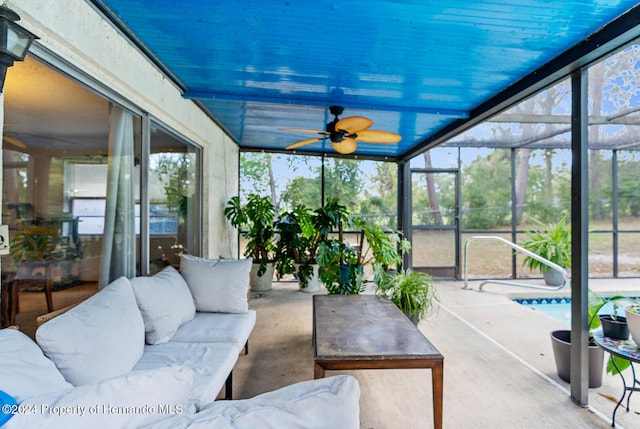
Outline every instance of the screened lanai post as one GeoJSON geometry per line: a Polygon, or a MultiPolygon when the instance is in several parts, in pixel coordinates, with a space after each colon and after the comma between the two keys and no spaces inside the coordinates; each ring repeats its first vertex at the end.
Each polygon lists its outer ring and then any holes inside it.
{"type": "Polygon", "coordinates": [[[134,175],[134,142],[133,117],[131,113],[115,105],[110,105],[110,123],[108,147],[108,166],[104,232],[103,239],[103,260],[99,287],[103,287],[121,276],[131,277],[135,276],[135,214],[134,175]]]}
{"type": "MultiPolygon", "coordinates": [[[[411,242],[412,242],[412,237],[410,225],[410,218],[411,214],[409,197],[410,193],[410,169],[407,161],[398,161],[397,166],[397,229],[402,232],[405,238],[411,242]]],[[[411,249],[403,255],[403,268],[412,268],[412,257],[411,249]]]]}
{"type": "Polygon", "coordinates": [[[325,168],[326,154],[323,152],[321,156],[321,206],[324,207],[325,203],[325,168]]]}
{"type": "MultiPolygon", "coordinates": [[[[517,201],[516,190],[516,148],[510,148],[510,168],[511,176],[510,180],[511,192],[511,202],[517,201]]],[[[511,204],[511,239],[512,243],[517,243],[517,230],[519,222],[522,220],[518,218],[518,209],[516,204],[511,204]]],[[[513,279],[517,278],[517,256],[516,252],[513,252],[511,260],[511,270],[513,279]]]]}
{"type": "Polygon", "coordinates": [[[618,245],[619,247],[619,222],[618,177],[618,149],[613,149],[612,152],[612,196],[612,220],[613,228],[612,245],[614,250],[613,253],[613,278],[618,278],[619,274],[618,245]]]}
{"type": "Polygon", "coordinates": [[[572,108],[571,119],[572,130],[571,135],[572,166],[571,171],[571,242],[572,273],[571,296],[571,336],[570,379],[571,397],[573,401],[584,407],[588,406],[588,313],[588,189],[588,112],[587,108],[588,96],[588,76],[587,69],[572,71],[571,78],[572,108]]]}

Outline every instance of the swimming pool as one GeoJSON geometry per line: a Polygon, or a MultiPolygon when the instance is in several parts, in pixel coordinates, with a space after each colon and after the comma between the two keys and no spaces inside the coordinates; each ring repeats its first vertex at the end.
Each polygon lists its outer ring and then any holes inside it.
{"type": "MultiPolygon", "coordinates": [[[[530,298],[528,299],[514,299],[513,301],[535,310],[541,311],[553,317],[570,325],[571,321],[571,298],[530,298]]],[[[604,314],[611,313],[613,309],[613,303],[608,303],[603,306],[599,312],[599,314],[604,314]]]]}

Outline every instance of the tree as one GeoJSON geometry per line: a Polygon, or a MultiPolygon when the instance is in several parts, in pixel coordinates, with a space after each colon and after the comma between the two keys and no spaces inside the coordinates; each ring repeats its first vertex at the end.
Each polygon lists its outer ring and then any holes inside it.
{"type": "Polygon", "coordinates": [[[163,153],[158,155],[157,162],[157,168],[160,180],[164,186],[166,201],[169,208],[177,210],[180,216],[179,223],[185,222],[184,217],[187,213],[189,198],[193,196],[195,192],[195,176],[194,155],[187,153],[163,153]]]}
{"type": "Polygon", "coordinates": [[[321,206],[321,188],[320,177],[319,174],[315,177],[311,178],[300,176],[293,177],[286,185],[282,200],[284,205],[292,208],[301,204],[310,208],[317,208],[321,206]]]}
{"type": "Polygon", "coordinates": [[[281,199],[277,192],[272,164],[274,155],[267,153],[244,153],[241,157],[240,169],[242,182],[240,186],[248,191],[240,193],[246,195],[252,194],[267,195],[271,198],[272,204],[278,213],[281,199]]]}
{"type": "Polygon", "coordinates": [[[620,216],[629,216],[636,217],[640,216],[640,188],[638,184],[640,181],[640,161],[637,153],[625,155],[618,158],[618,185],[619,189],[618,196],[618,208],[620,216]]]}
{"type": "MultiPolygon", "coordinates": [[[[431,211],[434,217],[434,223],[438,225],[443,225],[442,215],[440,210],[440,206],[439,202],[433,175],[432,173],[426,173],[426,181],[428,194],[428,198],[430,206],[431,211]]],[[[432,167],[431,159],[429,151],[424,152],[425,165],[426,169],[431,169],[432,167]]]]}
{"type": "Polygon", "coordinates": [[[494,150],[487,155],[478,157],[465,167],[463,172],[465,179],[462,186],[462,198],[463,202],[462,223],[466,229],[488,229],[498,225],[505,225],[510,217],[511,188],[510,181],[510,163],[509,150],[494,150]]]}
{"type": "Polygon", "coordinates": [[[397,228],[397,197],[398,193],[397,184],[397,164],[390,162],[377,162],[375,165],[375,173],[371,175],[368,179],[372,186],[364,189],[364,197],[360,204],[362,214],[377,215],[376,219],[371,221],[373,223],[384,228],[394,229],[397,228]]]}
{"type": "Polygon", "coordinates": [[[325,159],[325,199],[332,198],[338,199],[341,203],[345,204],[351,213],[359,213],[359,196],[363,189],[361,174],[359,167],[359,161],[348,159],[333,158],[329,160],[325,159]]]}

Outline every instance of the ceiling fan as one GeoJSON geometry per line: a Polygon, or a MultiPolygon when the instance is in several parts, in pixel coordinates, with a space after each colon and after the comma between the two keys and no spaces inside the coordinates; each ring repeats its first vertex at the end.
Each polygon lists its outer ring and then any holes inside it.
{"type": "Polygon", "coordinates": [[[354,152],[357,148],[357,141],[378,144],[393,144],[398,142],[402,139],[400,135],[392,132],[376,130],[368,130],[374,124],[370,119],[360,116],[355,116],[339,119],[338,116],[341,115],[344,109],[342,106],[330,106],[329,110],[334,117],[334,120],[326,124],[326,131],[290,128],[284,128],[281,130],[300,132],[306,132],[319,134],[321,136],[293,143],[285,148],[288,150],[293,149],[319,141],[330,139],[333,149],[337,152],[343,154],[349,154],[354,152]]]}

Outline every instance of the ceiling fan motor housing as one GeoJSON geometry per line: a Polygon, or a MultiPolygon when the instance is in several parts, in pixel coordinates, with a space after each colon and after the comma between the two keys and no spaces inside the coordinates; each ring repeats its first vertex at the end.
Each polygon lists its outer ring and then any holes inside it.
{"type": "Polygon", "coordinates": [[[326,131],[331,134],[330,135],[330,140],[335,143],[338,143],[342,141],[347,133],[346,131],[342,130],[336,130],[336,125],[339,121],[337,117],[334,120],[326,124],[326,131]]]}
{"type": "Polygon", "coordinates": [[[336,125],[339,120],[338,116],[342,114],[345,109],[341,106],[334,105],[329,107],[330,113],[334,116],[334,120],[326,124],[326,130],[330,135],[330,140],[334,143],[338,143],[342,142],[347,134],[346,130],[340,130],[336,129],[336,125]]]}
{"type": "Polygon", "coordinates": [[[345,109],[341,106],[333,105],[335,106],[330,106],[330,108],[329,109],[331,114],[337,117],[338,116],[342,114],[344,110],[345,109]]]}

